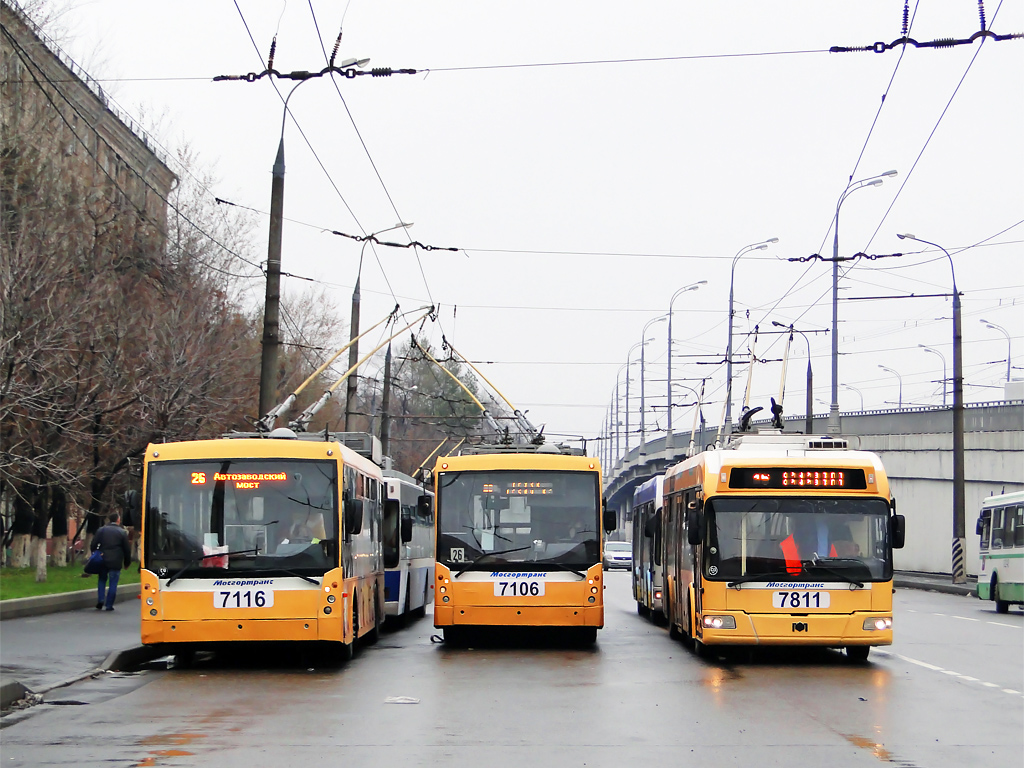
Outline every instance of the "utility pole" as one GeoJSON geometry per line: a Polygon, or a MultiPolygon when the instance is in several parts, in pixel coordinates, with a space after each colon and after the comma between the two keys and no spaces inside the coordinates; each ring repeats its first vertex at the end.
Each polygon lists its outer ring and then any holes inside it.
{"type": "Polygon", "coordinates": [[[283,205],[285,168],[283,131],[273,168],[266,284],[264,324],[262,342],[259,402],[259,415],[267,414],[276,404],[277,360],[280,342],[279,319],[283,205]]]}

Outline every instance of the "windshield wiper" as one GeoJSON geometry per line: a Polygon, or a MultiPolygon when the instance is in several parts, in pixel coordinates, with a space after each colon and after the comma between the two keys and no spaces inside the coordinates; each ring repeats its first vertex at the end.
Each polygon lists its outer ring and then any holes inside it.
{"type": "Polygon", "coordinates": [[[579,575],[581,579],[586,578],[586,574],[583,572],[563,563],[551,561],[552,562],[542,561],[534,561],[538,565],[553,566],[573,573],[579,575]]]}
{"type": "Polygon", "coordinates": [[[510,549],[485,553],[482,554],[467,564],[455,574],[454,578],[458,578],[472,566],[483,560],[484,558],[496,556],[532,549],[532,545],[510,549]]]}
{"type": "Polygon", "coordinates": [[[313,578],[288,569],[278,567],[269,569],[267,570],[273,570],[280,571],[289,575],[303,579],[319,587],[320,583],[313,578]]]}
{"type": "Polygon", "coordinates": [[[191,558],[182,568],[168,579],[166,586],[168,586],[185,573],[191,567],[205,559],[216,557],[229,557],[237,555],[252,554],[259,554],[259,549],[238,550],[240,551],[211,554],[203,554],[199,556],[191,558]]]}
{"type": "MultiPolygon", "coordinates": [[[[826,565],[823,564],[822,559],[815,555],[811,561],[813,569],[821,570],[842,580],[854,585],[860,588],[864,588],[864,582],[858,580],[826,565]]],[[[848,558],[828,558],[833,561],[838,560],[845,560],[855,562],[860,564],[860,560],[851,560],[848,558]]]]}

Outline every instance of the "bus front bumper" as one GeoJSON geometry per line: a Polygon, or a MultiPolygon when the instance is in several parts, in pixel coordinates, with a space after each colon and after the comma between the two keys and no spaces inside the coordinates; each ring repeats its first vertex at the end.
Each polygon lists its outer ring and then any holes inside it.
{"type": "Polygon", "coordinates": [[[892,613],[870,612],[856,612],[849,614],[749,614],[740,612],[707,612],[704,617],[733,617],[736,629],[698,628],[697,638],[707,645],[794,645],[828,647],[859,645],[878,646],[892,644],[891,621],[888,629],[865,629],[865,624],[873,624],[874,620],[891,619],[892,613]]]}

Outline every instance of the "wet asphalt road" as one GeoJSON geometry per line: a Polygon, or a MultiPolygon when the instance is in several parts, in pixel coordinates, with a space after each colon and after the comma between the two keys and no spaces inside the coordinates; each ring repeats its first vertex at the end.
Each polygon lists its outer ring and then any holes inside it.
{"type": "Polygon", "coordinates": [[[840,652],[770,653],[702,661],[634,612],[627,573],[608,577],[606,626],[593,650],[552,643],[452,650],[430,642],[433,631],[429,618],[385,635],[342,669],[310,668],[308,660],[266,655],[235,662],[219,659],[188,670],[151,670],[132,675],[109,675],[52,692],[49,703],[0,719],[3,766],[131,766],[434,765],[504,767],[669,765],[846,766],[898,765],[907,768],[1021,765],[1024,741],[1024,616],[1018,608],[1004,617],[977,599],[907,590],[897,592],[895,645],[872,653],[868,665],[851,665],[840,652]]]}

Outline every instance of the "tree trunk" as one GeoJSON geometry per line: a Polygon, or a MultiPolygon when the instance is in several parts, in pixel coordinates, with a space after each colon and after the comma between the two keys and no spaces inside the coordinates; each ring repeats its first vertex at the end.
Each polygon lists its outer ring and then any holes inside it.
{"type": "Polygon", "coordinates": [[[61,568],[65,567],[68,563],[67,552],[68,552],[67,535],[55,536],[52,538],[53,554],[53,566],[61,568]]]}
{"type": "Polygon", "coordinates": [[[47,558],[46,547],[47,541],[45,537],[32,537],[33,549],[33,558],[35,562],[35,582],[40,583],[47,581],[47,558]]]}
{"type": "Polygon", "coordinates": [[[29,564],[29,547],[31,538],[30,534],[15,533],[12,541],[11,568],[26,568],[29,564]]]}

